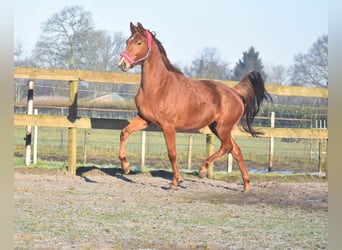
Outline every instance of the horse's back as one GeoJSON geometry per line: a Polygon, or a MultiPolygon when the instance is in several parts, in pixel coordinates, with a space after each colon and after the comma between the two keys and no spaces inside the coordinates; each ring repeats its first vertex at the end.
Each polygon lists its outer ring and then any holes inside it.
{"type": "Polygon", "coordinates": [[[218,105],[222,108],[227,108],[227,106],[232,105],[237,108],[236,105],[241,106],[241,98],[237,92],[234,89],[227,85],[219,81],[216,81],[204,80],[203,83],[208,86],[212,90],[212,94],[217,102],[218,105]]]}

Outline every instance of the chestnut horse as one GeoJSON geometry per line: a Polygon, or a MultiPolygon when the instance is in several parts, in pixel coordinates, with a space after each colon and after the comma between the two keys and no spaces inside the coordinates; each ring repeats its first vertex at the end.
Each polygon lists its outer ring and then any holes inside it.
{"type": "Polygon", "coordinates": [[[190,79],[185,77],[181,71],[171,64],[162,45],[150,31],[144,28],[142,24],[135,25],[130,22],[131,35],[126,42],[126,50],[122,53],[118,63],[122,71],[127,71],[137,65],[141,65],[141,78],[140,87],[135,98],[136,105],[138,113],[133,121],[121,131],[119,157],[124,174],[129,174],[130,170],[129,163],[126,158],[126,145],[128,136],[132,133],[146,128],[149,124],[153,124],[162,129],[166,144],[168,155],[173,171],[173,178],[169,189],[176,189],[181,179],[176,160],[176,130],[183,131],[197,130],[207,126],[221,141],[221,148],[205,160],[199,170],[199,176],[204,177],[210,164],[216,159],[229,151],[237,161],[244,185],[244,191],[249,191],[251,187],[248,172],[239,147],[232,136],[232,130],[240,121],[244,130],[254,136],[262,133],[255,131],[252,127],[253,120],[259,109],[261,102],[269,97],[260,73],[254,71],[247,75],[233,88],[229,87],[222,83],[215,81],[190,79]]]}

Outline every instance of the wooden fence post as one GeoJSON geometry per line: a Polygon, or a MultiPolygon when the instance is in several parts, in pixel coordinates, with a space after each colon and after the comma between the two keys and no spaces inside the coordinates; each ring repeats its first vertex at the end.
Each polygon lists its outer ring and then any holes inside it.
{"type": "MultiPolygon", "coordinates": [[[[76,173],[77,150],[77,127],[73,127],[68,129],[68,169],[69,173],[75,175],[76,173]]],[[[69,82],[70,86],[69,87],[69,114],[68,119],[73,122],[76,120],[77,116],[77,106],[78,84],[78,80],[74,80],[69,82]]]]}
{"type": "MultiPolygon", "coordinates": [[[[25,162],[26,166],[28,166],[31,162],[31,151],[32,131],[32,125],[27,125],[26,128],[25,147],[25,157],[26,155],[25,162]]],[[[33,113],[33,98],[34,84],[33,80],[29,80],[28,85],[27,83],[28,88],[27,101],[27,113],[28,115],[32,115],[33,113]]]]}
{"type": "MultiPolygon", "coordinates": [[[[212,134],[207,134],[206,137],[206,156],[208,157],[214,153],[214,135],[212,134]]],[[[213,168],[214,164],[212,162],[208,167],[207,176],[210,180],[213,176],[213,168]]]]}
{"type": "MultiPolygon", "coordinates": [[[[37,162],[37,155],[38,147],[37,149],[38,145],[38,126],[35,125],[34,128],[34,135],[33,152],[33,164],[36,164],[37,162]]],[[[38,109],[34,109],[34,115],[38,115],[38,109]]]]}
{"type": "Polygon", "coordinates": [[[193,135],[191,135],[189,136],[188,151],[188,156],[187,169],[190,170],[191,168],[192,151],[193,139],[193,135]]]}
{"type": "Polygon", "coordinates": [[[90,135],[90,131],[89,133],[86,129],[84,132],[83,148],[83,164],[86,164],[87,162],[87,147],[88,139],[88,135],[90,135]]]}
{"type": "Polygon", "coordinates": [[[231,153],[227,153],[227,172],[230,173],[232,172],[233,160],[232,154],[231,153]]]}
{"type": "MultiPolygon", "coordinates": [[[[269,147],[269,162],[268,171],[270,172],[272,171],[273,163],[274,146],[274,138],[272,137],[270,138],[269,147]]],[[[274,128],[275,126],[275,112],[271,112],[271,128],[274,128]]]]}
{"type": "Polygon", "coordinates": [[[142,131],[141,134],[141,171],[143,171],[145,167],[145,155],[146,149],[145,151],[146,147],[146,131],[142,131]]]}
{"type": "Polygon", "coordinates": [[[318,170],[319,174],[322,174],[322,169],[323,153],[323,144],[321,140],[319,141],[318,154],[318,170]]]}

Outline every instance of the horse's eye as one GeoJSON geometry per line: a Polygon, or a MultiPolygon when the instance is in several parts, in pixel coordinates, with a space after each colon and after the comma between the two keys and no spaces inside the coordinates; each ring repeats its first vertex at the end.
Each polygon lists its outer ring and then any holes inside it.
{"type": "Polygon", "coordinates": [[[140,42],[139,40],[137,43],[138,46],[141,46],[142,44],[141,40],[140,42]]]}

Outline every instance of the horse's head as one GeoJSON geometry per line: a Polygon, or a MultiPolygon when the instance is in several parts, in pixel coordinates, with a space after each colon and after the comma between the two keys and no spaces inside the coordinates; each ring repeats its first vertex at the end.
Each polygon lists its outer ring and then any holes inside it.
{"type": "Polygon", "coordinates": [[[131,36],[127,39],[126,44],[126,50],[120,54],[121,56],[118,63],[122,71],[127,71],[131,68],[140,63],[144,62],[147,58],[151,49],[152,43],[152,36],[150,32],[143,27],[140,22],[136,27],[131,21],[130,26],[131,32],[131,36]]]}

